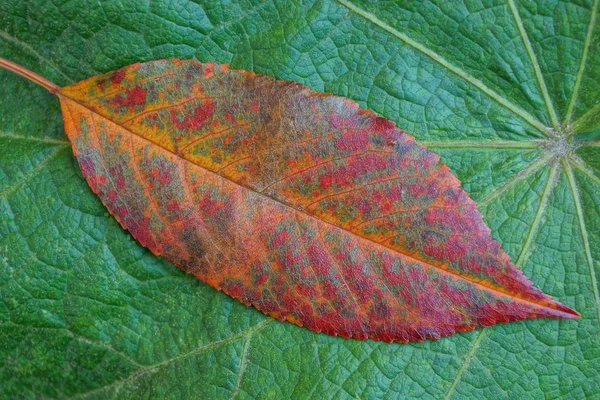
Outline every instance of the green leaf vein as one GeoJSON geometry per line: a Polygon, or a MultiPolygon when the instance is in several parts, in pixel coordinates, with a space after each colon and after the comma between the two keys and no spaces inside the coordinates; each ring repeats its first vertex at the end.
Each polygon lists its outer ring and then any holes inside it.
{"type": "MultiPolygon", "coordinates": [[[[538,208],[535,215],[534,220],[529,231],[528,232],[518,259],[515,265],[520,266],[530,254],[528,249],[533,238],[538,232],[539,228],[539,222],[544,213],[547,208],[548,199],[554,185],[557,181],[558,177],[558,163],[555,163],[552,168],[543,191],[538,208]]],[[[452,396],[462,376],[469,365],[472,359],[479,348],[485,331],[489,328],[482,328],[480,334],[476,337],[470,350],[457,373],[444,399],[447,400],[452,396]]]]}
{"type": "Polygon", "coordinates": [[[568,162],[563,161],[562,164],[569,182],[574,201],[578,221],[585,252],[587,262],[591,279],[592,287],[595,299],[595,303],[598,321],[600,324],[600,293],[598,287],[597,278],[595,273],[593,257],[592,257],[590,244],[582,207],[579,191],[571,166],[568,162]]]}
{"type": "Polygon", "coordinates": [[[555,109],[551,99],[541,70],[540,65],[534,52],[530,41],[524,27],[514,0],[508,0],[509,7],[514,18],[524,45],[526,49],[534,71],[538,85],[539,85],[552,125],[557,132],[559,129],[559,124],[555,109]]]}
{"type": "MultiPolygon", "coordinates": [[[[273,322],[275,319],[266,319],[238,333],[223,339],[203,345],[193,350],[166,360],[159,363],[144,367],[139,369],[127,377],[114,382],[109,385],[97,388],[84,393],[77,394],[71,398],[74,399],[85,398],[99,393],[106,392],[112,389],[117,389],[129,382],[134,381],[142,376],[158,372],[161,369],[179,360],[187,358],[216,348],[251,336],[260,331],[273,322]]],[[[237,379],[241,381],[242,378],[237,379]]]]}
{"type": "Polygon", "coordinates": [[[0,199],[5,198],[9,196],[25,184],[29,180],[35,176],[44,169],[47,164],[59,156],[61,152],[69,147],[66,145],[57,145],[50,154],[41,161],[33,168],[25,174],[22,178],[10,185],[0,192],[0,199]]]}
{"type": "Polygon", "coordinates": [[[47,58],[42,55],[32,47],[28,44],[20,40],[15,37],[10,35],[4,31],[0,30],[0,38],[1,38],[16,45],[42,62],[62,77],[68,83],[73,83],[73,80],[65,73],[53,62],[47,58]]]}
{"type": "MultiPolygon", "coordinates": [[[[583,48],[582,56],[575,81],[572,95],[568,105],[567,112],[565,118],[565,124],[569,123],[575,108],[576,103],[581,83],[587,60],[589,49],[591,44],[597,18],[598,9],[599,9],[600,0],[595,0],[591,12],[590,23],[589,23],[583,48]]],[[[576,126],[577,122],[572,125],[576,126]]]]}
{"type": "Polygon", "coordinates": [[[396,37],[406,44],[438,63],[453,73],[480,90],[499,104],[517,115],[544,134],[548,136],[548,128],[536,118],[522,108],[503,97],[485,84],[480,80],[472,76],[464,70],[453,64],[448,61],[439,54],[394,28],[376,16],[346,0],[337,0],[340,4],[396,37]]]}

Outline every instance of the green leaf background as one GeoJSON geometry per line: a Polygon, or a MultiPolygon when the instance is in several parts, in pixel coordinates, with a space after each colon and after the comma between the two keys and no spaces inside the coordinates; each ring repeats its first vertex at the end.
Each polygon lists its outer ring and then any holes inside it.
{"type": "Polygon", "coordinates": [[[115,222],[81,177],[63,130],[58,99],[11,73],[0,70],[0,398],[121,398],[392,398],[481,399],[600,398],[600,305],[597,278],[600,273],[600,143],[597,135],[590,140],[573,139],[600,128],[600,45],[599,0],[520,0],[408,1],[326,0],[208,1],[144,0],[140,1],[4,0],[0,2],[0,54],[64,85],[136,62],[171,57],[214,61],[305,84],[316,90],[345,96],[390,119],[442,156],[477,202],[494,235],[517,264],[542,290],[582,313],[579,320],[534,320],[492,327],[440,340],[405,345],[340,339],[270,319],[185,274],[140,246],[115,222]]]}

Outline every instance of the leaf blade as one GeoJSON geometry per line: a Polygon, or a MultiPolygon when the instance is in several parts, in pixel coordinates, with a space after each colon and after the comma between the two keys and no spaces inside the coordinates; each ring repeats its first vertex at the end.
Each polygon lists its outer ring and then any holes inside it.
{"type": "Polygon", "coordinates": [[[66,127],[86,179],[120,223],[148,248],[215,287],[272,316],[337,336],[402,341],[435,338],[496,322],[543,316],[572,317],[579,315],[536,290],[514,266],[492,238],[475,206],[437,156],[416,145],[413,139],[387,122],[343,99],[309,92],[306,88],[218,65],[168,60],[135,65],[61,89],[66,127]],[[227,171],[241,160],[247,160],[243,170],[227,171]],[[430,225],[432,230],[420,230],[414,227],[430,225]],[[433,283],[419,286],[414,279],[433,283]],[[341,215],[332,208],[356,215],[341,215]],[[366,204],[376,210],[360,210],[366,204]],[[434,242],[446,242],[442,248],[434,242]]]}

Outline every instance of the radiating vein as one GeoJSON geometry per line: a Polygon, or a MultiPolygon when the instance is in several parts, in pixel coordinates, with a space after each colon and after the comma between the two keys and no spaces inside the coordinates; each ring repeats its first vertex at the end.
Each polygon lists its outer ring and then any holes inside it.
{"type": "Polygon", "coordinates": [[[34,167],[24,175],[21,179],[5,188],[4,190],[0,191],[0,199],[10,196],[12,193],[18,189],[28,181],[38,174],[47,164],[58,156],[61,152],[68,147],[64,145],[56,146],[54,150],[34,167]]]}
{"type": "Polygon", "coordinates": [[[261,330],[274,321],[274,319],[266,319],[243,331],[228,337],[199,347],[191,351],[166,360],[165,361],[142,368],[136,371],[127,377],[117,381],[113,382],[109,385],[105,386],[72,396],[73,399],[80,398],[84,398],[98,393],[105,392],[113,388],[119,387],[128,382],[133,381],[144,375],[157,372],[160,369],[176,361],[214,349],[226,344],[234,342],[253,334],[261,330]]]}
{"type": "Polygon", "coordinates": [[[535,117],[519,106],[511,102],[487,86],[480,80],[472,76],[464,70],[454,65],[432,50],[389,25],[374,15],[366,11],[346,0],[336,0],[342,5],[393,35],[406,44],[430,58],[480,90],[501,105],[515,114],[519,116],[532,126],[536,128],[545,135],[548,135],[547,127],[535,117]]]}
{"type": "Polygon", "coordinates": [[[28,52],[44,63],[53,70],[57,73],[68,83],[74,82],[70,77],[59,69],[58,66],[48,59],[43,56],[32,47],[26,43],[10,35],[4,31],[0,31],[0,37],[6,40],[15,44],[28,52]]]}
{"type": "Polygon", "coordinates": [[[600,0],[595,0],[591,12],[590,20],[583,48],[582,56],[575,81],[572,95],[568,105],[567,111],[564,122],[566,126],[570,122],[575,106],[579,92],[584,71],[587,60],[589,50],[592,40],[593,34],[595,27],[600,0]]]}
{"type": "Polygon", "coordinates": [[[588,166],[584,161],[578,158],[571,158],[569,162],[595,182],[600,185],[600,177],[597,176],[588,166]]]}
{"type": "Polygon", "coordinates": [[[589,117],[598,112],[600,112],[600,103],[598,103],[575,121],[572,124],[568,132],[568,135],[571,135],[575,133],[578,133],[579,127],[584,124],[589,117]]]}
{"type": "Polygon", "coordinates": [[[554,106],[550,97],[548,91],[543,75],[541,71],[540,65],[534,52],[530,41],[521,19],[520,15],[514,0],[508,0],[509,5],[517,26],[524,45],[526,49],[532,65],[539,86],[552,124],[552,125],[557,133],[560,128],[558,120],[554,106]]]}
{"type": "Polygon", "coordinates": [[[237,397],[247,368],[248,360],[248,356],[250,347],[251,339],[252,341],[253,332],[246,336],[244,343],[244,346],[242,352],[242,356],[240,357],[240,361],[238,377],[230,398],[233,400],[237,397]]]}
{"type": "Polygon", "coordinates": [[[0,131],[0,138],[5,138],[26,141],[43,143],[54,144],[64,145],[68,145],[71,143],[67,140],[64,140],[48,138],[33,137],[16,134],[13,134],[8,132],[4,132],[0,131]]]}
{"type": "Polygon", "coordinates": [[[526,141],[522,142],[514,141],[417,141],[418,144],[428,148],[471,148],[494,149],[508,148],[513,149],[534,149],[539,148],[541,142],[535,141],[526,141]]]}
{"type": "Polygon", "coordinates": [[[473,342],[471,348],[467,354],[452,383],[448,391],[444,397],[444,400],[448,400],[454,394],[456,387],[460,381],[464,373],[468,367],[471,361],[479,347],[482,339],[485,334],[487,328],[483,328],[473,342]]]}
{"type": "Polygon", "coordinates": [[[582,142],[581,147],[600,147],[600,141],[584,141],[586,142],[582,142]]]}
{"type": "Polygon", "coordinates": [[[589,239],[582,208],[579,190],[573,174],[572,169],[569,163],[563,160],[562,164],[566,173],[573,197],[581,235],[583,242],[586,259],[587,261],[592,284],[598,321],[600,324],[600,294],[596,277],[589,239]]]}
{"type": "Polygon", "coordinates": [[[490,193],[480,201],[478,202],[477,206],[480,210],[485,207],[493,200],[512,187],[518,182],[522,180],[536,172],[540,169],[552,158],[552,154],[548,153],[539,157],[532,162],[525,168],[515,175],[510,179],[490,193]]]}
{"type": "Polygon", "coordinates": [[[525,241],[515,265],[521,265],[525,259],[529,254],[529,249],[534,236],[537,233],[542,216],[547,207],[549,196],[556,182],[557,177],[558,163],[555,163],[552,167],[542,194],[539,205],[525,241]]]}

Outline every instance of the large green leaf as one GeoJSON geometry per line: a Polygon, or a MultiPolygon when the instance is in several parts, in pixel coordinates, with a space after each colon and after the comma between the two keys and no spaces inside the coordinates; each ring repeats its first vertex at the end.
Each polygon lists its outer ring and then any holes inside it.
{"type": "Polygon", "coordinates": [[[600,0],[494,0],[373,2],[366,0],[189,2],[164,0],[128,1],[0,1],[0,56],[9,58],[63,85],[139,61],[171,57],[215,61],[301,83],[350,98],[392,120],[442,156],[477,202],[495,236],[535,285],[581,313],[580,320],[536,320],[496,326],[440,340],[406,345],[340,339],[272,320],[201,283],[141,247],[111,218],[81,177],[65,137],[57,99],[9,72],[0,72],[0,397],[127,397],[398,398],[600,398],[600,303],[597,277],[600,273],[600,141],[575,139],[575,135],[600,129],[600,23],[596,23],[600,0]]]}

